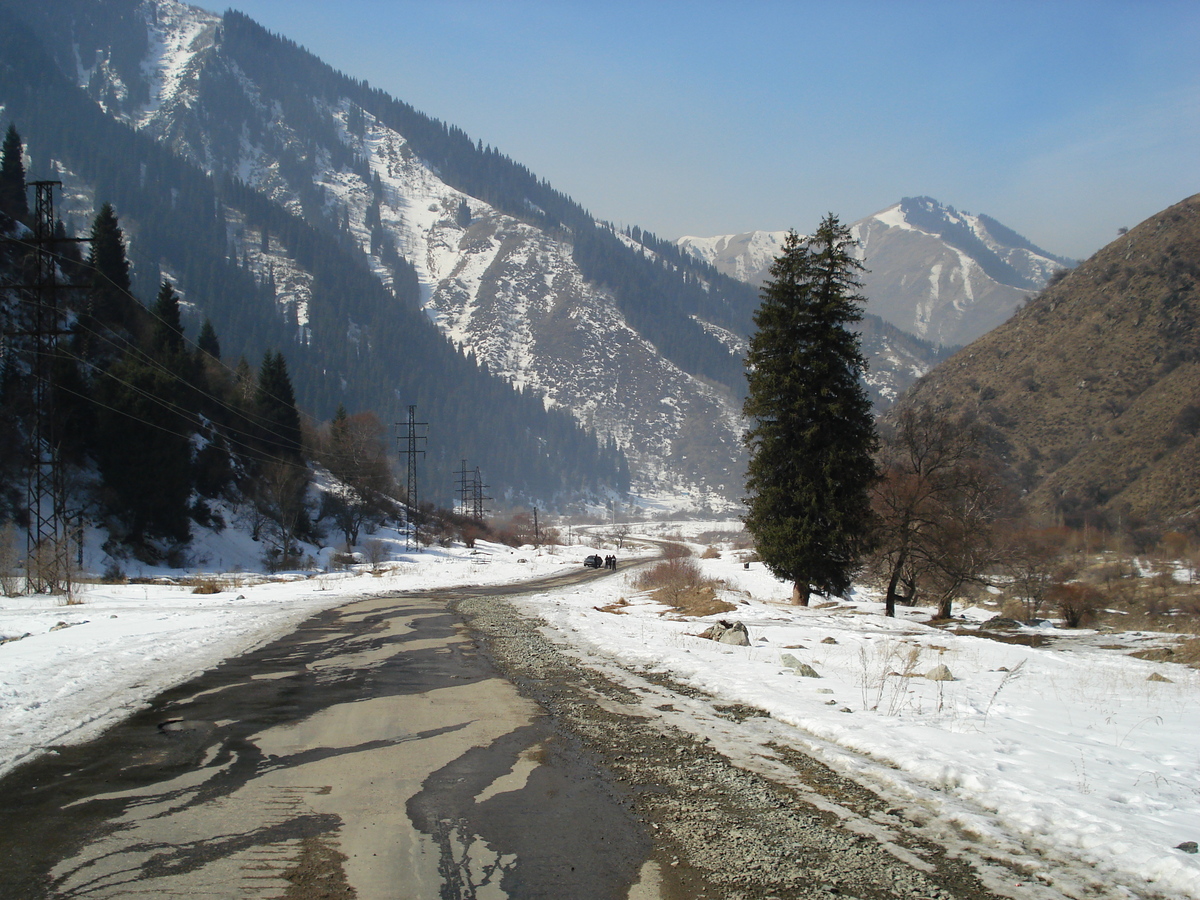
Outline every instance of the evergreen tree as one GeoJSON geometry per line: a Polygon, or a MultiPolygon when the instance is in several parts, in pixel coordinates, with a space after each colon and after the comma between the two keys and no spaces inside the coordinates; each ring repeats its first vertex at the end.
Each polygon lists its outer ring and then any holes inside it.
{"type": "Polygon", "coordinates": [[[830,213],[810,239],[790,233],[761,293],[762,303],[753,317],[756,327],[747,361],[748,395],[743,408],[752,425],[744,439],[750,451],[746,527],[754,537],[759,555],[776,576],[793,582],[793,602],[806,604],[812,591],[838,595],[847,591],[858,557],[865,550],[871,523],[869,489],[877,476],[872,454],[877,444],[870,402],[859,378],[867,366],[857,338],[847,327],[861,320],[858,272],[864,267],[850,253],[849,229],[830,213]]]}
{"type": "Polygon", "coordinates": [[[170,281],[163,280],[152,312],[153,318],[152,352],[161,356],[172,356],[183,350],[183,329],[180,311],[179,298],[170,281]]]}
{"type": "Polygon", "coordinates": [[[219,340],[215,329],[210,320],[206,318],[201,329],[197,340],[197,344],[200,350],[217,360],[221,359],[221,350],[219,340]]]}
{"type": "Polygon", "coordinates": [[[14,124],[10,124],[0,151],[0,211],[14,218],[24,218],[29,214],[28,199],[25,182],[26,176],[23,159],[23,144],[14,124]]]}
{"type": "Polygon", "coordinates": [[[291,380],[283,354],[267,350],[260,370],[255,398],[255,407],[262,429],[262,442],[267,451],[279,456],[299,459],[301,448],[301,425],[291,380]]]}
{"type": "Polygon", "coordinates": [[[113,365],[96,383],[97,433],[93,448],[103,481],[106,503],[110,512],[125,523],[131,543],[140,544],[147,538],[162,537],[177,541],[189,540],[188,502],[192,487],[191,439],[185,416],[181,413],[182,383],[173,374],[129,356],[113,365]]]}
{"type": "Polygon", "coordinates": [[[105,202],[94,220],[91,236],[91,250],[88,262],[92,270],[91,313],[97,323],[115,330],[129,330],[133,321],[133,308],[137,305],[131,294],[130,266],[123,233],[111,204],[105,202]]]}

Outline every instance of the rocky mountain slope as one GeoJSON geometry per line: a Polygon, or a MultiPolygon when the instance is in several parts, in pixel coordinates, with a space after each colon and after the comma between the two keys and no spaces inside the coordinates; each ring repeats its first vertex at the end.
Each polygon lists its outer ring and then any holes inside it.
{"type": "MultiPolygon", "coordinates": [[[[852,225],[852,234],[860,243],[859,254],[869,268],[863,278],[869,311],[893,325],[931,343],[947,347],[968,343],[1003,322],[1034,292],[1042,288],[1055,271],[1073,266],[1074,261],[1047,253],[988,216],[959,212],[928,197],[908,198],[852,225]]],[[[678,245],[725,273],[758,286],[764,280],[787,232],[756,232],[711,238],[681,237],[678,245]]]]}
{"type": "MultiPolygon", "coordinates": [[[[739,321],[753,304],[754,292],[679,254],[670,244],[653,247],[616,233],[521,167],[456,130],[329,68],[288,40],[269,34],[239,13],[218,16],[173,0],[52,0],[35,8],[7,0],[0,4],[43,37],[59,65],[108,114],[191,161],[216,181],[232,181],[300,217],[340,246],[356,247],[365,263],[402,304],[414,275],[422,309],[463,354],[549,408],[567,410],[602,441],[625,450],[638,490],[735,495],[740,489],[739,321]]],[[[312,322],[329,314],[313,271],[270,226],[230,205],[226,209],[229,259],[269,288],[300,345],[313,340],[312,322]]],[[[44,161],[65,184],[63,212],[76,231],[85,230],[103,189],[56,157],[44,161]]],[[[342,332],[351,344],[374,339],[361,321],[345,321],[342,332]]],[[[186,273],[166,268],[186,297],[200,297],[186,273]]],[[[127,232],[134,260],[139,260],[139,224],[129,220],[127,232]]],[[[162,260],[140,259],[143,277],[155,281],[162,260]]]]}
{"type": "Polygon", "coordinates": [[[1194,524],[1200,517],[1200,243],[1200,195],[1195,195],[1144,221],[1039,294],[1009,320],[962,350],[919,382],[901,403],[926,404],[972,415],[986,427],[992,445],[1007,463],[1031,505],[1052,519],[1078,524],[1090,516],[1118,523],[1194,524]]]}
{"type": "MultiPolygon", "coordinates": [[[[348,288],[318,274],[313,258],[296,252],[290,225],[260,211],[264,202],[302,221],[341,253],[354,255],[401,307],[414,302],[466,358],[550,409],[564,411],[627,459],[633,491],[686,494],[699,503],[726,502],[740,495],[744,463],[741,433],[742,355],[758,301],[756,288],[637,228],[620,233],[501,153],[328,66],[294,44],[233,11],[219,16],[174,0],[51,0],[32,6],[16,0],[0,0],[0,7],[36,32],[60,70],[112,118],[194,165],[227,194],[216,203],[225,225],[224,259],[268,295],[299,359],[309,350],[327,385],[303,400],[318,417],[328,417],[340,401],[353,408],[363,394],[357,355],[389,352],[364,316],[347,314],[338,294],[348,288]],[[346,360],[339,369],[317,359],[333,334],[346,360]]],[[[878,407],[885,406],[940,359],[937,347],[884,322],[870,310],[863,329],[869,388],[878,407]]],[[[152,297],[160,275],[176,281],[195,321],[237,300],[206,291],[200,275],[159,255],[137,217],[123,217],[135,265],[135,288],[152,297]]],[[[99,202],[111,199],[125,216],[112,182],[34,140],[30,151],[64,186],[63,214],[75,231],[84,231],[99,202]]],[[[442,420],[454,415],[454,387],[425,381],[442,420]]],[[[462,450],[485,470],[506,444],[500,432],[491,447],[462,450]]],[[[380,416],[401,419],[412,398],[396,393],[380,416]]],[[[157,188],[160,204],[175,204],[175,185],[157,188]]],[[[457,464],[460,448],[442,448],[443,463],[457,464]]],[[[380,403],[377,371],[371,402],[380,403]]]]}

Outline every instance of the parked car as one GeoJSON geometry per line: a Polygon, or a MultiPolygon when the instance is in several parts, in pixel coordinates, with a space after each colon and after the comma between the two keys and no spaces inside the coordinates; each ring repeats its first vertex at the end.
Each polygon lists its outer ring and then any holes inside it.
{"type": "Polygon", "coordinates": [[[584,566],[586,567],[600,569],[604,564],[603,559],[598,555],[589,555],[584,560],[584,566]]]}

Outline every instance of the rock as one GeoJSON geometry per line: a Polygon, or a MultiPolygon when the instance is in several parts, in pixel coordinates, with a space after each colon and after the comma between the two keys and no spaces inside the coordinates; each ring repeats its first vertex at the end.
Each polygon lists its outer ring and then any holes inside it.
{"type": "Polygon", "coordinates": [[[1148,676],[1147,680],[1153,682],[1174,683],[1173,680],[1156,672],[1148,676]]]}
{"type": "Polygon", "coordinates": [[[705,631],[700,636],[726,644],[741,646],[749,646],[750,642],[747,630],[744,624],[740,622],[731,622],[720,620],[705,631]]]}
{"type": "Polygon", "coordinates": [[[826,636],[820,643],[825,644],[837,645],[838,641],[832,636],[826,636]]]}
{"type": "Polygon", "coordinates": [[[1176,846],[1176,849],[1180,850],[1186,853],[1195,854],[1200,852],[1197,842],[1193,841],[1186,841],[1176,846]]]}
{"type": "Polygon", "coordinates": [[[925,677],[930,680],[935,681],[954,681],[955,679],[950,670],[944,664],[940,664],[926,673],[925,677]]]}
{"type": "Polygon", "coordinates": [[[1021,628],[1021,623],[1014,619],[1001,616],[996,616],[986,621],[979,626],[981,630],[1015,630],[1021,628]]]}
{"type": "Polygon", "coordinates": [[[786,653],[781,655],[781,663],[786,667],[792,669],[797,676],[813,678],[820,678],[821,676],[809,665],[800,660],[791,654],[786,653]]]}

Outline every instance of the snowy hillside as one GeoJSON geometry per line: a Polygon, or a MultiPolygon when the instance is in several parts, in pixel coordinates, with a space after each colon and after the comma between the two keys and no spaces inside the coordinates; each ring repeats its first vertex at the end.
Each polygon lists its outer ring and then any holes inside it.
{"type": "MultiPolygon", "coordinates": [[[[1075,262],[1044,252],[990,217],[960,212],[927,197],[906,199],[851,225],[852,236],[860,242],[859,254],[869,270],[862,277],[868,310],[901,329],[934,344],[950,346],[966,344],[1002,323],[1033,293],[1041,289],[1056,270],[1073,266],[1075,262]]],[[[678,245],[725,273],[756,285],[764,280],[787,232],[756,231],[732,236],[681,238],[678,245]]]]}
{"type": "MultiPolygon", "coordinates": [[[[611,290],[584,277],[573,255],[573,235],[548,230],[448,184],[440,172],[387,117],[365,110],[362,98],[330,87],[333,81],[315,59],[311,103],[297,104],[270,79],[273,47],[250,59],[233,48],[232,25],[224,18],[173,0],[154,0],[144,6],[149,49],[137,72],[138,86],[102,53],[75,74],[110,114],[155,137],[216,177],[232,176],[290,210],[358,245],[379,279],[390,286],[402,260],[416,268],[425,312],[455,345],[520,390],[542,397],[545,406],[565,409],[603,440],[613,440],[628,456],[635,489],[735,496],[740,489],[740,404],[729,389],[676,362],[629,320],[611,290]]],[[[295,318],[299,340],[305,341],[313,279],[260,224],[228,211],[229,242],[236,259],[273,288],[282,313],[295,318]]],[[[92,192],[64,171],[59,174],[70,187],[66,213],[76,224],[89,221],[92,192]]],[[[690,316],[740,373],[737,339],[715,324],[690,316]]],[[[345,330],[350,341],[370,340],[350,321],[345,330]]],[[[621,234],[618,238],[640,257],[647,252],[621,234]]]]}

